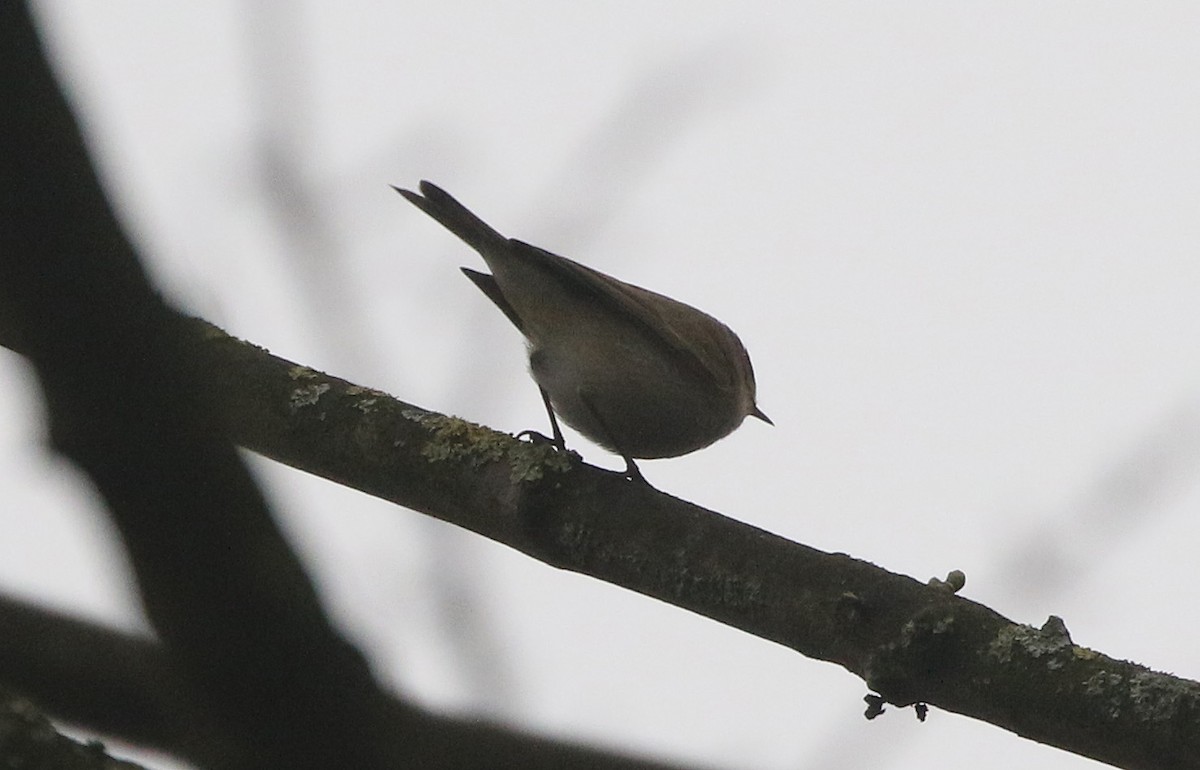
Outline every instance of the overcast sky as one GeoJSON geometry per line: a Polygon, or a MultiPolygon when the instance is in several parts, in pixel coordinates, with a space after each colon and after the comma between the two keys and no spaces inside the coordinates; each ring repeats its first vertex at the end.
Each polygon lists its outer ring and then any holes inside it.
{"type": "MultiPolygon", "coordinates": [[[[844,552],[923,580],[959,568],[968,575],[964,595],[1033,626],[1060,614],[1077,643],[1194,679],[1200,675],[1195,579],[1200,497],[1200,6],[1190,3],[1042,2],[582,2],[40,2],[41,18],[116,203],[158,282],[180,305],[273,352],[416,403],[512,432],[547,428],[516,331],[456,269],[482,266],[476,255],[388,188],[435,180],[501,231],[700,307],[734,327],[750,350],[770,427],[756,421],[699,454],[641,465],[660,489],[820,549],[844,552]]],[[[253,463],[340,625],[368,653],[381,679],[433,707],[505,718],[534,730],[721,768],[1087,768],[1100,766],[935,708],[925,724],[895,708],[870,724],[862,719],[864,684],[844,671],[649,599],[551,568],[465,532],[255,457],[253,463]]],[[[85,483],[44,449],[40,407],[24,362],[0,351],[0,470],[8,504],[0,510],[0,589],[128,627],[144,626],[123,560],[85,483]]],[[[589,462],[620,469],[622,461],[568,433],[589,462]]]]}

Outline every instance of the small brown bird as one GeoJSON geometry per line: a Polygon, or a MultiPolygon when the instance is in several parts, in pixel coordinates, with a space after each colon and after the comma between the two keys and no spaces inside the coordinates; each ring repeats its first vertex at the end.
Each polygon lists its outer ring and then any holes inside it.
{"type": "Polygon", "coordinates": [[[527,339],[531,375],[540,388],[558,449],[566,448],[555,415],[598,444],[623,457],[628,478],[643,479],[633,459],[676,457],[703,448],[734,431],[748,415],[773,424],[756,405],[756,385],[749,357],[738,337],[720,321],[686,304],[624,282],[524,242],[502,236],[439,187],[422,180],[419,193],[392,188],[480,253],[492,274],[462,268],[463,273],[491,299],[527,339]]]}

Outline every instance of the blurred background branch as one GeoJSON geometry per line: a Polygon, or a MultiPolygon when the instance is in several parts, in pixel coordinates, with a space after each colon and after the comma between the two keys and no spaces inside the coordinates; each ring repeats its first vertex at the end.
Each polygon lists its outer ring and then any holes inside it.
{"type": "Polygon", "coordinates": [[[226,434],[224,416],[197,380],[204,362],[187,356],[185,323],[153,290],[99,187],[76,124],[42,54],[40,42],[25,4],[12,3],[0,15],[0,47],[7,64],[0,76],[0,100],[7,105],[0,137],[4,158],[0,186],[5,192],[0,239],[0,304],[14,344],[34,365],[46,399],[53,445],[87,472],[99,492],[130,556],[144,607],[165,649],[126,682],[119,673],[136,658],[138,642],[113,638],[83,624],[7,604],[8,659],[27,688],[55,690],[48,701],[63,704],[66,670],[91,686],[65,710],[77,716],[101,711],[87,703],[119,698],[139,682],[159,685],[140,702],[154,704],[142,720],[128,718],[132,697],[101,719],[149,735],[179,739],[165,748],[212,768],[557,767],[576,765],[646,769],[653,765],[522,735],[494,727],[432,716],[387,697],[378,689],[362,656],[329,623],[313,589],[226,434]],[[117,669],[62,666],[72,658],[50,644],[56,639],[76,652],[114,651],[117,669]]]}
{"type": "MultiPolygon", "coordinates": [[[[723,443],[685,462],[655,464],[655,482],[719,509],[744,512],[763,528],[920,575],[965,567],[974,597],[1017,618],[1063,613],[1080,641],[1185,674],[1195,666],[1189,544],[1195,541],[1195,241],[1197,99],[1193,14],[1181,7],[1087,12],[1062,1],[972,15],[940,4],[705,8],[683,17],[665,6],[632,17],[528,1],[485,9],[453,1],[430,8],[229,2],[165,11],[151,3],[103,7],[49,0],[38,7],[113,194],[161,287],[224,326],[317,367],[516,431],[538,412],[515,345],[443,259],[409,231],[384,183],[428,177],[453,183],[516,234],[719,309],[747,333],[779,431],[723,443]]],[[[734,766],[915,767],[953,757],[977,767],[1087,764],[948,714],[933,726],[853,719],[842,672],[600,583],[572,578],[438,522],[253,457],[248,459],[280,504],[279,521],[312,570],[324,604],[366,654],[379,680],[438,707],[734,766]]],[[[27,446],[38,430],[32,369],[18,356],[5,356],[7,530],[22,533],[0,545],[0,569],[13,592],[139,629],[134,600],[77,473],[27,446]]]]}

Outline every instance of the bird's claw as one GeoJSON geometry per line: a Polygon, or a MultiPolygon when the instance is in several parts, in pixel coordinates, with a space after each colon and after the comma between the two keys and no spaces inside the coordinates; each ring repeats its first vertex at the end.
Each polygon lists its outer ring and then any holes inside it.
{"type": "Polygon", "coordinates": [[[515,434],[515,438],[519,440],[527,437],[531,443],[543,445],[549,444],[559,451],[566,451],[565,442],[559,441],[533,430],[525,430],[515,434]]]}

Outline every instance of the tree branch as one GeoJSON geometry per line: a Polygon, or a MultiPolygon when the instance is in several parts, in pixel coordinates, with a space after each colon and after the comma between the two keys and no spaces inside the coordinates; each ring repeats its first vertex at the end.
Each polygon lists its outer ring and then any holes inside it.
{"type": "Polygon", "coordinates": [[[0,688],[0,754],[7,768],[53,768],[57,770],[145,770],[141,765],[113,758],[97,740],[82,744],[59,733],[38,708],[25,697],[11,692],[6,688],[0,688]]]}
{"type": "MultiPolygon", "coordinates": [[[[0,77],[3,215],[0,219],[0,337],[33,360],[50,403],[54,442],[92,474],[130,551],[150,614],[196,704],[245,750],[253,746],[294,767],[339,759],[363,767],[403,760],[429,767],[481,766],[504,748],[521,767],[548,767],[541,745],[434,720],[410,707],[393,713],[356,652],[330,628],[294,558],[283,544],[259,495],[221,436],[206,401],[219,400],[234,440],[265,455],[477,532],[551,564],[621,585],[844,667],[893,704],[927,703],[996,724],[1024,736],[1128,769],[1200,767],[1200,686],[1075,646],[1059,622],[1038,629],[1017,625],[986,607],[841,554],[825,554],[495,431],[431,412],[278,358],[194,320],[189,334],[151,291],[96,184],[76,129],[51,79],[22,6],[1,4],[0,47],[10,58],[0,77]]],[[[222,763],[263,761],[243,754],[222,763]]]]}
{"type": "MultiPolygon", "coordinates": [[[[198,370],[203,362],[188,355],[185,322],[156,295],[95,178],[80,133],[45,60],[25,4],[0,2],[0,322],[33,365],[46,401],[54,446],[90,476],[128,551],[144,607],[165,647],[153,681],[180,687],[183,697],[164,701],[135,729],[189,731],[191,757],[208,768],[559,768],[569,766],[647,770],[658,766],[478,724],[437,718],[385,696],[358,650],[338,635],[223,428],[224,416],[209,400],[198,370]],[[187,726],[177,723],[191,713],[199,718],[187,726]]],[[[61,652],[43,665],[0,672],[28,684],[62,673],[64,665],[94,687],[71,705],[97,713],[96,704],[119,693],[126,672],[75,665],[61,652]]],[[[33,631],[45,618],[4,628],[12,653],[36,658],[52,641],[33,631]]],[[[87,659],[105,645],[91,628],[43,623],[44,630],[73,630],[87,659]]]]}
{"type": "MultiPolygon", "coordinates": [[[[145,747],[163,750],[198,762],[216,756],[233,756],[240,750],[224,737],[188,687],[167,650],[158,642],[64,615],[0,595],[0,671],[4,681],[60,717],[145,747]]],[[[554,741],[478,720],[462,720],[421,712],[395,697],[383,698],[377,718],[391,727],[388,752],[395,762],[384,767],[482,768],[509,767],[550,769],[581,768],[608,770],[683,770],[676,766],[624,757],[559,741],[554,741]],[[424,736],[414,740],[412,732],[424,736]]]]}
{"type": "Polygon", "coordinates": [[[847,669],[893,705],[925,703],[988,722],[1037,741],[1125,768],[1200,768],[1200,685],[1074,645],[1060,620],[1038,629],[1017,624],[982,605],[845,555],[821,552],[558,454],[542,444],[532,444],[456,418],[438,414],[276,357],[195,319],[192,355],[202,359],[210,391],[223,394],[238,443],[270,458],[474,531],[554,566],[589,575],[662,600],[847,669]]]}

